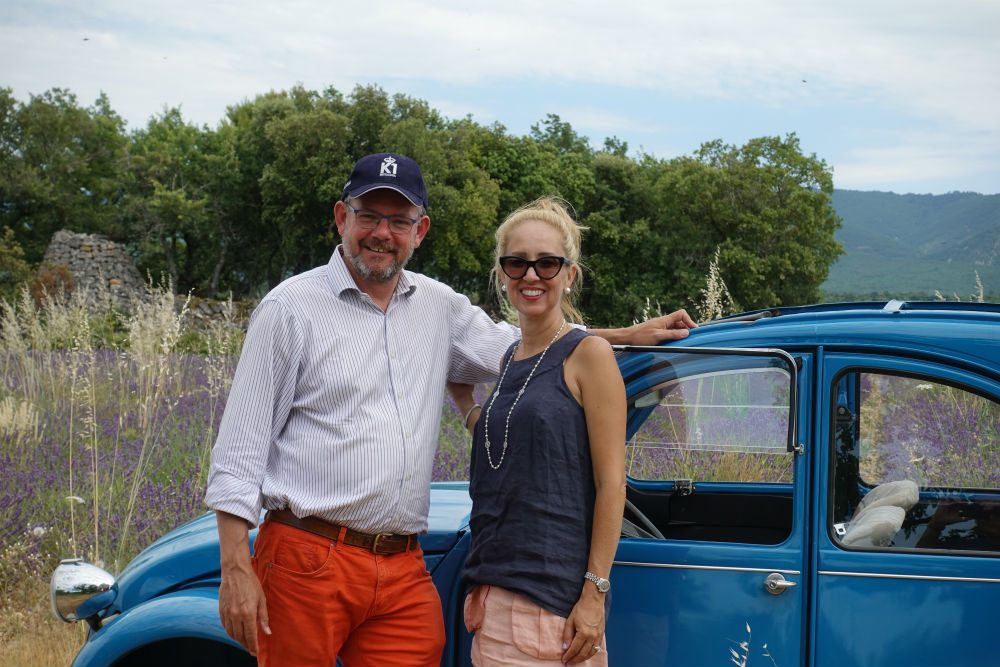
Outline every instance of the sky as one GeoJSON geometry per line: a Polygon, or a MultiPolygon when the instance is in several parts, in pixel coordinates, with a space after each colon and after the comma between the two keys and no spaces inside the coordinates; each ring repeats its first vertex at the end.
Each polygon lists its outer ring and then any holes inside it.
{"type": "Polygon", "coordinates": [[[738,146],[755,137],[797,135],[802,150],[823,160],[832,168],[835,188],[905,193],[1000,192],[1000,0],[661,0],[632,2],[483,0],[342,1],[94,0],[85,3],[43,0],[0,0],[0,83],[22,102],[55,87],[68,89],[87,107],[103,92],[132,131],[166,108],[178,106],[190,122],[215,128],[224,118],[227,107],[271,90],[287,90],[298,84],[319,92],[331,86],[348,96],[356,85],[371,85],[424,100],[448,118],[470,117],[482,124],[501,123],[510,134],[524,135],[553,113],[598,147],[611,135],[628,143],[630,156],[646,154],[665,159],[692,154],[703,143],[716,140],[738,146]]]}

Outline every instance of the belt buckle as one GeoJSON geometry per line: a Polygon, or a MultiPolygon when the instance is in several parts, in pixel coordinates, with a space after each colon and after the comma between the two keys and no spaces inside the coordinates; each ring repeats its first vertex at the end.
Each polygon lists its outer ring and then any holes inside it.
{"type": "Polygon", "coordinates": [[[395,536],[391,533],[379,533],[374,536],[374,541],[371,549],[374,554],[379,555],[389,555],[392,553],[388,551],[380,552],[380,542],[384,539],[390,539],[395,536]]]}

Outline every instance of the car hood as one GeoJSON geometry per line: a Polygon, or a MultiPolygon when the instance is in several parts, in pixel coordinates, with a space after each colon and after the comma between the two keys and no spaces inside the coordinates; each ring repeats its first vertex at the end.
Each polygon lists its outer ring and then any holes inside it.
{"type": "MultiPolygon", "coordinates": [[[[146,600],[174,590],[204,586],[217,586],[220,575],[218,534],[214,512],[209,512],[182,525],[158,539],[132,560],[117,578],[118,595],[113,607],[118,611],[129,608],[146,600]]],[[[432,484],[428,533],[421,535],[420,542],[426,555],[447,552],[468,527],[471,504],[467,482],[437,482],[432,484]]],[[[251,545],[258,531],[254,528],[250,533],[251,545]]]]}

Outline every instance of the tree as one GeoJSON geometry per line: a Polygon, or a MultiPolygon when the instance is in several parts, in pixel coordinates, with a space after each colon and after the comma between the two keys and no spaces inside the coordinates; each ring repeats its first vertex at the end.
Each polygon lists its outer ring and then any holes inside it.
{"type": "Polygon", "coordinates": [[[207,222],[209,177],[207,155],[209,130],[185,122],[178,108],[171,108],[152,118],[145,128],[133,134],[129,152],[128,191],[125,208],[131,231],[130,237],[140,246],[139,266],[155,277],[166,274],[175,290],[182,292],[205,287],[203,281],[215,246],[210,240],[211,225],[207,222]]]}
{"type": "Polygon", "coordinates": [[[283,259],[280,232],[264,220],[261,178],[266,168],[275,158],[275,151],[267,132],[268,124],[294,114],[296,106],[286,93],[271,92],[228,108],[225,119],[218,129],[224,140],[227,162],[233,170],[226,181],[219,183],[221,189],[217,194],[218,207],[216,213],[229,233],[225,248],[229,270],[219,279],[220,288],[229,290],[238,295],[258,296],[288,276],[283,259]]]}
{"type": "Polygon", "coordinates": [[[349,112],[351,141],[349,147],[350,154],[359,157],[368,154],[384,151],[383,132],[392,121],[392,112],[388,95],[379,86],[358,86],[351,92],[349,112]]]}
{"type": "Polygon", "coordinates": [[[630,159],[614,154],[601,153],[596,155],[593,163],[595,186],[591,195],[583,204],[584,214],[580,221],[588,228],[583,241],[583,259],[587,268],[581,302],[582,309],[592,323],[600,325],[625,325],[640,317],[649,300],[670,305],[672,311],[678,302],[664,300],[669,290],[668,283],[673,270],[667,263],[671,258],[663,239],[651,230],[651,221],[656,212],[647,183],[649,171],[656,166],[652,163],[641,165],[630,159]]]}
{"type": "Polygon", "coordinates": [[[839,222],[831,204],[832,180],[828,166],[816,157],[803,155],[796,136],[756,138],[739,147],[709,141],[692,155],[664,161],[647,155],[629,158],[627,142],[610,136],[599,151],[558,116],[549,114],[525,136],[513,136],[501,125],[480,126],[469,117],[448,121],[424,101],[371,86],[357,86],[347,98],[332,87],[319,93],[297,86],[287,91],[273,91],[233,105],[215,130],[188,124],[177,109],[167,109],[129,136],[104,95],[89,110],[80,107],[71,93],[56,88],[21,105],[7,89],[0,89],[0,225],[11,230],[28,264],[39,262],[53,232],[61,228],[100,233],[129,242],[143,268],[170,276],[177,290],[256,297],[290,275],[325,262],[336,241],[331,209],[355,160],[367,153],[398,150],[419,161],[428,186],[433,229],[410,266],[447,282],[490,307],[486,294],[496,226],[513,210],[543,195],[562,196],[585,227],[582,258],[588,269],[581,304],[591,323],[627,325],[651,305],[665,310],[696,305],[718,250],[717,270],[737,303],[750,308],[815,301],[832,262],[843,251],[833,238],[839,222]]]}
{"type": "Polygon", "coordinates": [[[0,178],[0,193],[3,203],[0,215],[3,225],[14,229],[29,261],[33,263],[40,261],[54,232],[62,229],[115,236],[121,172],[126,141],[123,121],[111,110],[109,100],[102,94],[90,109],[81,108],[73,94],[63,89],[54,88],[38,96],[32,96],[27,104],[16,104],[7,88],[0,91],[0,160],[4,166],[0,178]]]}
{"type": "Polygon", "coordinates": [[[327,261],[335,243],[333,205],[338,198],[352,166],[347,150],[350,139],[347,116],[320,108],[300,112],[272,120],[265,129],[273,152],[272,160],[265,166],[260,181],[263,207],[261,220],[279,233],[282,273],[297,273],[327,261]]]}
{"type": "Polygon", "coordinates": [[[734,300],[745,308],[814,302],[831,263],[842,252],[833,235],[839,223],[831,204],[832,179],[827,165],[816,157],[802,155],[795,134],[784,138],[756,138],[740,148],[711,141],[692,156],[663,161],[642,155],[637,162],[610,152],[598,154],[593,164],[596,183],[593,198],[587,201],[585,223],[592,229],[585,239],[585,256],[593,269],[590,289],[584,290],[583,310],[596,323],[626,324],[639,317],[647,303],[663,311],[697,305],[718,248],[718,268],[734,300]]]}
{"type": "Polygon", "coordinates": [[[428,274],[466,293],[475,301],[480,301],[485,297],[488,273],[492,264],[492,231],[497,212],[499,189],[486,172],[471,159],[478,132],[473,124],[460,122],[447,129],[437,128],[434,117],[421,114],[411,114],[387,127],[383,133],[381,146],[412,156],[419,164],[428,188],[429,212],[432,222],[431,230],[411,261],[411,268],[428,274]]]}
{"type": "Polygon", "coordinates": [[[687,296],[704,281],[715,248],[719,247],[719,267],[736,302],[748,308],[811,303],[820,299],[820,288],[833,261],[844,251],[833,237],[840,222],[832,206],[832,175],[824,160],[802,154],[797,136],[791,134],[784,138],[768,137],[752,139],[740,148],[717,141],[704,144],[693,158],[677,158],[653,186],[660,213],[659,225],[671,248],[684,260],[677,268],[679,286],[687,296]]]}
{"type": "Polygon", "coordinates": [[[5,300],[9,303],[14,303],[17,299],[19,290],[32,276],[32,268],[24,258],[24,252],[16,240],[14,232],[11,228],[4,228],[0,234],[0,299],[5,300]]]}

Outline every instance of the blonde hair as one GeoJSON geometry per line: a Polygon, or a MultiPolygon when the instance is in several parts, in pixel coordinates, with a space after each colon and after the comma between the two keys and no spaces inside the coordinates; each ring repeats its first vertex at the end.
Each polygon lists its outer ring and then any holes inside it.
{"type": "Polygon", "coordinates": [[[575,304],[582,288],[583,278],[582,266],[580,262],[582,232],[588,229],[577,223],[569,212],[570,205],[560,198],[553,196],[544,196],[519,208],[510,214],[497,229],[495,234],[496,240],[494,263],[490,276],[490,281],[500,303],[504,303],[506,298],[499,275],[499,258],[505,254],[510,234],[520,224],[529,221],[538,221],[546,223],[556,229],[560,234],[564,256],[579,268],[571,285],[569,293],[563,294],[560,305],[563,314],[569,322],[583,323],[583,317],[575,304]]]}

